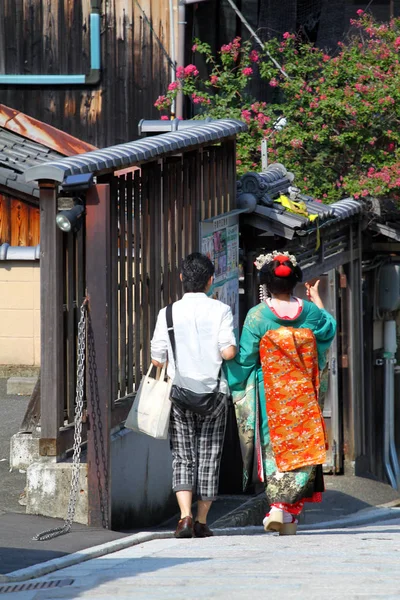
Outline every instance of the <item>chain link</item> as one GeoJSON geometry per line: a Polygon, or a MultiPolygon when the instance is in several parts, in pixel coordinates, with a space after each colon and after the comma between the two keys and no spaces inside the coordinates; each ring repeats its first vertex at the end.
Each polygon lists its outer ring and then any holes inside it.
{"type": "Polygon", "coordinates": [[[87,316],[87,299],[86,297],[80,308],[80,318],[78,326],[77,376],[75,406],[74,433],[73,456],[70,494],[66,518],[63,526],[47,530],[41,533],[36,535],[33,539],[37,541],[46,541],[68,533],[71,529],[75,514],[79,485],[82,432],[82,422],[84,403],[85,370],[86,350],[87,316]]]}
{"type": "Polygon", "coordinates": [[[104,529],[109,529],[108,506],[108,479],[107,458],[106,460],[105,450],[103,429],[100,403],[97,370],[96,353],[93,332],[89,318],[88,333],[88,370],[90,391],[92,400],[92,408],[91,419],[92,435],[94,447],[96,469],[100,506],[100,510],[102,517],[102,525],[104,529]],[[101,466],[103,470],[103,478],[101,471],[101,466]],[[102,482],[104,479],[104,489],[102,482]]]}

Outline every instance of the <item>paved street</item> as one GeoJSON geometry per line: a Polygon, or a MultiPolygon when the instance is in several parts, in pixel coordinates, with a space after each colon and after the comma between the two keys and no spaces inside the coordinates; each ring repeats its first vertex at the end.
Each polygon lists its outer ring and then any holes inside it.
{"type": "Polygon", "coordinates": [[[28,402],[28,398],[23,396],[10,396],[6,394],[6,378],[0,378],[0,476],[1,480],[0,503],[0,512],[18,512],[20,513],[25,512],[25,507],[20,505],[17,500],[24,489],[26,477],[24,473],[20,473],[16,471],[9,473],[10,440],[11,436],[19,431],[19,428],[23,419],[28,402]]]}
{"type": "Polygon", "coordinates": [[[58,589],[12,593],[13,600],[48,600],[82,598],[96,599],[175,600],[179,598],[190,600],[236,600],[253,597],[277,599],[339,599],[380,598],[389,599],[400,598],[400,519],[354,528],[303,532],[294,537],[280,537],[275,534],[224,536],[205,539],[182,540],[168,539],[148,542],[62,570],[42,578],[43,581],[72,578],[73,583],[58,589]]]}

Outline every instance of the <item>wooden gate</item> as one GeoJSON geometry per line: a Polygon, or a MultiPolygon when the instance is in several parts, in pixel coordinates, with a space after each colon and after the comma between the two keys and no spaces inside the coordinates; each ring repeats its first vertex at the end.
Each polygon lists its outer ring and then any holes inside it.
{"type": "Polygon", "coordinates": [[[40,453],[63,461],[72,447],[77,323],[83,298],[88,297],[87,411],[85,415],[84,440],[87,436],[89,525],[111,527],[110,484],[110,432],[121,426],[131,405],[138,383],[150,360],[150,341],[159,309],[182,295],[179,274],[181,259],[198,248],[200,221],[230,211],[236,207],[235,152],[235,135],[245,127],[242,123],[226,119],[177,134],[173,133],[88,153],[31,169],[27,176],[40,182],[41,194],[41,413],[42,417],[40,453]],[[83,195],[86,208],[85,225],[77,234],[64,234],[56,226],[58,183],[68,183],[68,177],[83,173],[93,173],[97,181],[83,195]]]}

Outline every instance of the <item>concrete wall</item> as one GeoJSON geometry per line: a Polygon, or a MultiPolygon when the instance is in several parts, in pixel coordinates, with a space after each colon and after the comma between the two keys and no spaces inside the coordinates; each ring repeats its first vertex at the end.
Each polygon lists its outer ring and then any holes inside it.
{"type": "Polygon", "coordinates": [[[178,510],[175,498],[171,491],[172,483],[172,459],[168,440],[156,440],[144,435],[133,432],[127,429],[123,429],[112,436],[111,453],[112,481],[112,518],[113,528],[138,528],[160,523],[178,510]]]}
{"type": "Polygon", "coordinates": [[[40,365],[40,274],[39,261],[0,261],[0,365],[40,365]]]}

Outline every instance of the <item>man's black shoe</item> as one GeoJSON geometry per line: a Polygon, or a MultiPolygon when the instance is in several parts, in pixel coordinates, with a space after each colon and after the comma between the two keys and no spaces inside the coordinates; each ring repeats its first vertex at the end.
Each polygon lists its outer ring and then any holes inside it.
{"type": "Polygon", "coordinates": [[[198,521],[196,521],[194,525],[193,532],[194,530],[194,536],[198,538],[210,537],[214,535],[213,533],[206,524],[203,524],[198,521]]]}

